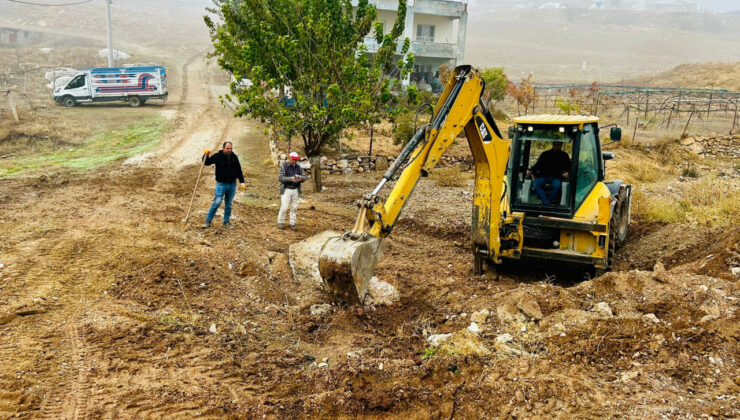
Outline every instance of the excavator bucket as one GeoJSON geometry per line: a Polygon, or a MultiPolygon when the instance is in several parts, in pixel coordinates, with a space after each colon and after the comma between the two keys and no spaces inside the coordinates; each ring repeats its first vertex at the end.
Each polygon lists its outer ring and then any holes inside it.
{"type": "Polygon", "coordinates": [[[382,254],[385,245],[383,239],[370,236],[359,239],[350,239],[347,234],[327,240],[323,247],[319,257],[319,271],[326,287],[336,302],[352,305],[363,303],[370,280],[374,274],[376,266],[382,254]]]}

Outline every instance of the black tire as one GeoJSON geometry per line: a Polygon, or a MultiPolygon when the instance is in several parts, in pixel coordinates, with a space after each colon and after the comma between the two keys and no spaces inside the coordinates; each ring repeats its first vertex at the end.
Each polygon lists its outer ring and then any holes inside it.
{"type": "Polygon", "coordinates": [[[626,190],[621,190],[617,197],[617,202],[611,215],[608,228],[609,232],[608,237],[608,246],[607,253],[606,268],[595,268],[594,272],[596,277],[600,276],[612,270],[617,247],[622,245],[626,237],[627,229],[627,213],[623,212],[626,207],[627,197],[626,190]],[[620,233],[622,237],[621,243],[619,240],[620,233]]]}
{"type": "Polygon", "coordinates": [[[619,195],[618,207],[619,223],[616,230],[616,247],[621,248],[625,243],[628,231],[630,204],[630,198],[624,189],[619,195]]]}
{"type": "Polygon", "coordinates": [[[473,270],[475,275],[483,275],[485,272],[485,257],[477,252],[474,252],[474,265],[473,270]]]}
{"type": "Polygon", "coordinates": [[[128,100],[130,106],[133,107],[137,107],[141,106],[144,102],[140,97],[136,96],[130,96],[128,100]]]}
{"type": "Polygon", "coordinates": [[[65,106],[69,107],[73,107],[77,105],[77,103],[73,97],[71,96],[65,96],[62,100],[62,104],[65,106]]]}

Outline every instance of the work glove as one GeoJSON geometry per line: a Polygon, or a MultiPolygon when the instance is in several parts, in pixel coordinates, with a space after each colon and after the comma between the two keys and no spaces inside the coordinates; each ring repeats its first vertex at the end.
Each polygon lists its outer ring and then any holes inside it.
{"type": "Polygon", "coordinates": [[[241,191],[245,191],[246,187],[244,183],[241,183],[240,185],[240,189],[241,191]]]}
{"type": "Polygon", "coordinates": [[[209,156],[210,155],[210,151],[209,149],[205,149],[203,153],[205,156],[209,156]]]}

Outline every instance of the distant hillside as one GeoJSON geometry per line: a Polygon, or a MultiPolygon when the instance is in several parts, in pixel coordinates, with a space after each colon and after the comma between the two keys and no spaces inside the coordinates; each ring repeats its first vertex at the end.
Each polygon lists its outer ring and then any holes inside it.
{"type": "Polygon", "coordinates": [[[668,71],[659,73],[653,75],[637,77],[626,82],[631,84],[670,87],[711,88],[720,88],[735,91],[740,91],[740,62],[732,63],[720,63],[686,64],[680,65],[668,71]]]}
{"type": "Polygon", "coordinates": [[[740,16],[707,14],[638,12],[631,11],[558,9],[494,10],[495,2],[481,4],[477,8],[470,6],[465,61],[479,67],[503,66],[514,81],[533,73],[536,82],[618,82],[648,74],[666,71],[683,63],[700,62],[740,62],[740,16]]]}

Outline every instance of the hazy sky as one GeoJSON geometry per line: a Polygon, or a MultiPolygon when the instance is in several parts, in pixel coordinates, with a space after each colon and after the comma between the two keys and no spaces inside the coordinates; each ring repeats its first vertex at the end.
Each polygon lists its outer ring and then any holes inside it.
{"type": "MultiPolygon", "coordinates": [[[[723,12],[740,10],[740,0],[687,0],[687,1],[698,4],[708,9],[712,9],[718,12],[723,12]]],[[[498,2],[497,0],[468,0],[468,3],[475,7],[495,7],[498,2]]],[[[544,3],[550,1],[568,3],[568,0],[518,0],[522,3],[535,3],[539,2],[544,3]]]]}

